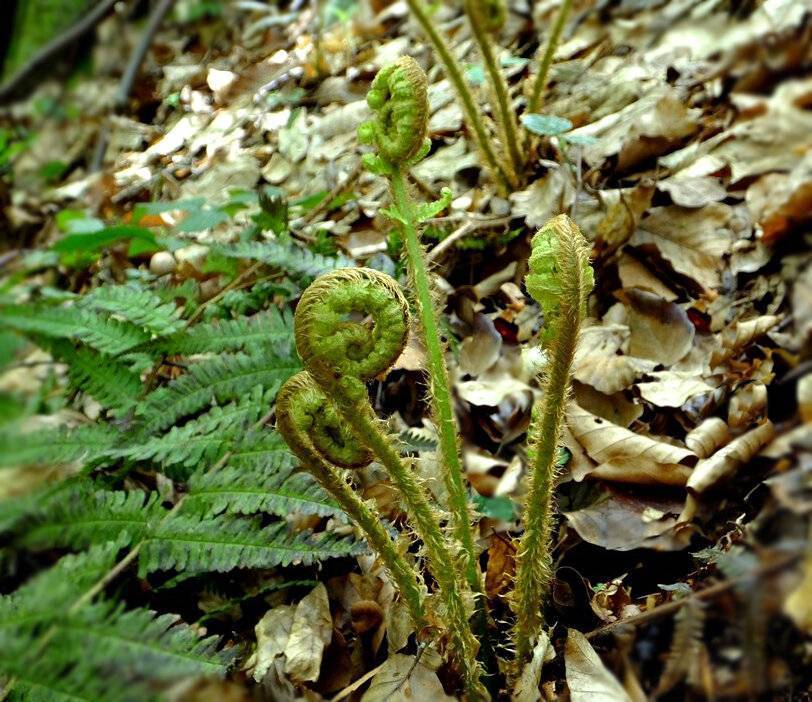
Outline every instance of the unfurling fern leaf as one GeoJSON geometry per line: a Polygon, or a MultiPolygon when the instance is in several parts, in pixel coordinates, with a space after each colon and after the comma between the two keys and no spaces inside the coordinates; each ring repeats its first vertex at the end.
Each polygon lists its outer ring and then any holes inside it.
{"type": "Polygon", "coordinates": [[[191,365],[187,373],[149,395],[137,408],[137,412],[142,418],[142,431],[152,433],[173,425],[180,419],[199,411],[215,401],[222,403],[243,396],[258,385],[270,391],[273,397],[283,382],[301,368],[299,362],[288,356],[280,357],[268,350],[250,355],[241,354],[217,356],[191,365]]]}
{"type": "Polygon", "coordinates": [[[195,474],[189,479],[189,492],[184,503],[184,510],[196,511],[204,515],[213,515],[225,512],[229,514],[253,514],[262,512],[283,516],[293,513],[310,514],[325,516],[341,514],[339,506],[318,484],[308,473],[294,473],[289,469],[269,471],[262,467],[247,470],[234,466],[228,466],[223,469],[195,474]]]}
{"type": "Polygon", "coordinates": [[[151,533],[140,552],[139,571],[142,576],[153,571],[175,569],[192,572],[225,572],[239,568],[268,568],[293,564],[309,565],[330,558],[358,555],[365,552],[364,544],[349,537],[341,538],[331,534],[309,535],[291,534],[284,523],[277,523],[263,529],[255,522],[223,516],[212,518],[179,514],[160,523],[151,533]]]}

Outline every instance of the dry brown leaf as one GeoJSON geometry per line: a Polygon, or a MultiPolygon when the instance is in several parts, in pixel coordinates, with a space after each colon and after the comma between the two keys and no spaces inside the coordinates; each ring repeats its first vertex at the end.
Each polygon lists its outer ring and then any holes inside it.
{"type": "Polygon", "coordinates": [[[719,179],[708,176],[689,176],[678,174],[657,183],[658,189],[669,193],[674,204],[686,208],[698,208],[724,200],[727,196],[726,188],[720,183],[719,179]]]}
{"type": "Polygon", "coordinates": [[[584,635],[573,629],[569,629],[565,648],[566,678],[572,702],[633,702],[615,676],[607,669],[584,635]]]}
{"type": "Polygon", "coordinates": [[[793,228],[808,221],[812,216],[812,154],[808,154],[789,174],[771,173],[763,176],[748,188],[746,196],[747,204],[754,220],[761,226],[764,242],[768,245],[773,245],[786,233],[793,228]]]}
{"type": "Polygon", "coordinates": [[[742,429],[752,424],[764,415],[767,407],[767,387],[762,383],[757,382],[744,385],[738,389],[730,399],[728,413],[728,424],[735,429],[742,429]]]}
{"type": "Polygon", "coordinates": [[[799,413],[803,422],[808,423],[812,423],[812,374],[807,374],[798,381],[796,392],[798,403],[799,413]]]}
{"type": "Polygon", "coordinates": [[[690,490],[700,494],[732,476],[738,469],[753,458],[775,435],[774,425],[769,420],[748,432],[738,437],[708,458],[702,460],[696,465],[687,485],[690,490]]]}
{"type": "Polygon", "coordinates": [[[272,666],[277,656],[283,655],[289,639],[296,607],[292,605],[280,605],[268,611],[255,626],[255,632],[257,643],[256,650],[247,663],[246,668],[255,681],[261,682],[272,666]]]}
{"type": "Polygon", "coordinates": [[[573,366],[573,375],[576,380],[591,386],[603,393],[610,395],[631,386],[636,379],[656,366],[656,362],[618,354],[628,346],[630,331],[627,326],[619,324],[603,324],[585,327],[581,332],[573,366]]]}
{"type": "Polygon", "coordinates": [[[618,261],[618,273],[623,288],[638,288],[657,295],[667,301],[672,302],[678,298],[677,294],[652,273],[642,262],[624,252],[618,261]]]}
{"type": "Polygon", "coordinates": [[[396,653],[381,666],[368,689],[361,699],[362,702],[416,702],[420,700],[431,700],[431,702],[454,702],[454,698],[446,695],[436,673],[426,666],[424,662],[417,662],[414,656],[396,653]]]}
{"type": "Polygon", "coordinates": [[[515,547],[511,540],[499,534],[495,534],[491,537],[488,549],[488,561],[485,579],[485,590],[488,598],[492,599],[505,593],[511,586],[514,580],[515,568],[515,547]]]}
{"type": "Polygon", "coordinates": [[[300,601],[294,614],[289,636],[284,652],[286,657],[285,672],[294,682],[314,681],[318,679],[324,648],[332,638],[332,621],[326,587],[320,583],[300,601]]]}
{"type": "Polygon", "coordinates": [[[600,464],[588,475],[592,478],[618,483],[646,485],[659,485],[684,487],[692,472],[688,466],[679,464],[669,464],[638,458],[631,459],[615,459],[600,464]]]}
{"type": "Polygon", "coordinates": [[[685,445],[701,459],[706,458],[711,455],[719,448],[729,442],[732,438],[727,423],[719,417],[711,417],[706,419],[699,425],[685,436],[685,445]]]}
{"type": "Polygon", "coordinates": [[[716,366],[739,353],[747,346],[762,336],[771,329],[780,321],[780,317],[775,315],[765,315],[748,320],[737,322],[725,329],[721,336],[720,348],[716,349],[711,358],[711,368],[716,366]]]}
{"type": "Polygon", "coordinates": [[[722,257],[729,252],[733,241],[729,226],[732,211],[729,206],[721,203],[714,203],[698,209],[690,209],[674,206],[653,208],[647,217],[643,219],[630,241],[631,245],[644,248],[655,247],[662,257],[671,264],[675,271],[693,280],[706,290],[714,290],[721,285],[722,257]]]}
{"type": "Polygon", "coordinates": [[[627,397],[627,393],[619,392],[609,395],[605,394],[586,384],[575,381],[573,385],[573,395],[578,405],[590,412],[620,426],[629,427],[643,412],[643,405],[627,397]]]}
{"type": "Polygon", "coordinates": [[[630,332],[628,351],[629,356],[654,361],[665,366],[673,365],[689,353],[693,345],[695,329],[685,311],[675,303],[670,303],[653,294],[634,289],[622,291],[618,296],[625,302],[626,319],[630,332]]]}
{"type": "Polygon", "coordinates": [[[639,488],[632,492],[612,488],[604,498],[584,509],[563,513],[566,520],[585,541],[609,550],[626,551],[643,548],[665,551],[684,549],[684,543],[675,536],[673,530],[677,523],[676,517],[682,506],[680,501],[661,497],[643,496],[639,488]]]}
{"type": "Polygon", "coordinates": [[[640,383],[636,386],[644,399],[658,407],[680,407],[695,396],[712,392],[714,388],[706,382],[692,373],[666,371],[649,373],[657,380],[640,383]]]}
{"type": "Polygon", "coordinates": [[[587,452],[591,458],[599,463],[609,462],[618,459],[633,459],[640,458],[663,464],[679,464],[688,465],[697,460],[695,454],[686,448],[673,445],[629,430],[611,423],[586,411],[573,403],[570,403],[567,414],[567,423],[574,436],[587,452]]]}
{"type": "Polygon", "coordinates": [[[539,227],[556,214],[567,211],[575,199],[576,189],[571,172],[568,168],[558,167],[551,170],[542,178],[535,181],[525,190],[512,193],[510,199],[513,204],[512,213],[513,217],[524,216],[527,226],[533,228],[539,227]]]}
{"type": "Polygon", "coordinates": [[[512,702],[539,702],[539,685],[543,664],[554,659],[556,654],[547,633],[543,631],[539,633],[538,641],[533,649],[531,660],[525,664],[519,677],[511,697],[512,702]]]}

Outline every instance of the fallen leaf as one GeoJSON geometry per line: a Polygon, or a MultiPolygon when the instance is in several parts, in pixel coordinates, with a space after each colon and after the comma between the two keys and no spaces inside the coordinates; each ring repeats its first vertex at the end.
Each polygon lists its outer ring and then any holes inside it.
{"type": "Polygon", "coordinates": [[[292,605],[280,605],[268,611],[255,627],[255,632],[257,644],[256,649],[246,665],[246,669],[256,682],[261,682],[273,664],[275,658],[284,654],[289,639],[296,607],[292,605]]]}
{"type": "Polygon", "coordinates": [[[708,176],[683,176],[679,174],[658,182],[658,189],[669,193],[674,204],[686,208],[700,208],[712,203],[724,200],[727,196],[727,189],[720,183],[719,179],[708,176]]]}
{"type": "Polygon", "coordinates": [[[616,678],[605,666],[584,635],[573,629],[569,629],[565,648],[566,678],[572,702],[633,702],[616,678]]]}
{"type": "Polygon", "coordinates": [[[718,289],[721,283],[722,259],[728,253],[733,240],[729,227],[732,209],[723,203],[715,203],[696,209],[688,209],[676,206],[654,207],[642,221],[629,242],[632,246],[647,248],[653,246],[675,271],[693,280],[706,290],[718,289]]]}
{"type": "Polygon", "coordinates": [[[677,304],[668,302],[653,294],[638,290],[623,290],[621,297],[625,303],[626,321],[630,330],[628,353],[631,356],[654,361],[665,366],[672,366],[689,353],[693,345],[695,329],[686,312],[677,304]]]}
{"type": "Polygon", "coordinates": [[[538,640],[533,649],[531,660],[524,665],[511,696],[512,702],[536,702],[540,699],[539,692],[539,683],[543,664],[554,659],[556,654],[554,649],[551,645],[548,634],[542,630],[539,635],[538,640]]]}
{"type": "Polygon", "coordinates": [[[698,462],[687,484],[688,488],[694,492],[700,494],[712,488],[733,475],[743,465],[751,460],[775,435],[774,425],[769,420],[748,432],[736,438],[726,446],[709,457],[698,462]]]}
{"type": "Polygon", "coordinates": [[[424,700],[434,702],[454,702],[454,698],[446,695],[436,673],[411,656],[397,653],[387,659],[373,679],[371,685],[361,699],[362,702],[416,702],[424,700]]]}
{"type": "Polygon", "coordinates": [[[332,621],[326,587],[320,583],[300,601],[296,608],[290,631],[290,635],[284,650],[287,659],[284,672],[295,682],[317,681],[321,665],[324,648],[332,638],[332,621]]]}
{"type": "Polygon", "coordinates": [[[696,454],[701,460],[713,454],[716,450],[730,441],[732,437],[727,423],[719,417],[709,417],[686,435],[685,440],[686,446],[696,454]]]}
{"type": "Polygon", "coordinates": [[[680,407],[693,397],[711,392],[715,388],[691,373],[668,371],[650,373],[657,380],[636,384],[643,398],[657,407],[680,407]]]}

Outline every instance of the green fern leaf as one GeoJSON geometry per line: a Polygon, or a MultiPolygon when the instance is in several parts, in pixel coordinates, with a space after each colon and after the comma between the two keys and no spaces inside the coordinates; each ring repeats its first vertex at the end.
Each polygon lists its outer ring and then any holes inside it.
{"type": "Polygon", "coordinates": [[[315,253],[306,248],[285,242],[267,240],[263,241],[240,242],[232,245],[215,247],[215,251],[224,257],[246,259],[260,261],[272,267],[280,269],[292,277],[307,278],[314,278],[326,272],[339,268],[350,267],[354,265],[351,259],[341,255],[333,257],[315,253]]]}
{"type": "Polygon", "coordinates": [[[194,572],[225,572],[240,568],[269,568],[297,563],[308,565],[330,558],[357,555],[366,551],[363,544],[349,537],[340,538],[330,534],[323,534],[316,536],[291,534],[284,523],[277,523],[263,529],[255,522],[225,517],[204,518],[197,516],[179,514],[160,523],[149,536],[140,552],[139,571],[142,577],[153,571],[173,569],[194,572]]]}
{"type": "Polygon", "coordinates": [[[292,315],[287,311],[281,313],[277,308],[272,308],[267,311],[250,317],[243,317],[231,320],[222,320],[199,324],[160,341],[159,346],[160,350],[166,353],[187,355],[205,353],[217,353],[242,350],[255,351],[260,349],[275,348],[283,349],[284,355],[290,355],[290,348],[293,337],[293,326],[292,315]]]}
{"type": "Polygon", "coordinates": [[[189,492],[184,503],[184,508],[205,515],[216,515],[224,512],[230,514],[253,514],[262,512],[283,516],[294,513],[330,516],[342,513],[339,506],[318,484],[308,473],[293,473],[290,469],[273,472],[261,468],[249,471],[233,466],[228,466],[223,469],[195,474],[189,480],[189,492]]]}
{"type": "Polygon", "coordinates": [[[143,608],[127,610],[103,602],[80,608],[60,621],[54,638],[50,645],[54,649],[82,651],[83,665],[95,665],[99,668],[108,667],[129,678],[137,678],[143,675],[154,681],[171,681],[184,676],[195,675],[223,677],[233,661],[236,650],[218,651],[219,637],[199,638],[192,628],[180,622],[178,615],[168,614],[159,615],[143,608]]]}
{"type": "Polygon", "coordinates": [[[176,426],[162,436],[148,438],[139,443],[126,446],[115,451],[115,455],[136,460],[151,460],[167,466],[174,465],[195,467],[204,462],[211,463],[221,457],[236,440],[240,440],[268,409],[273,397],[272,393],[263,393],[258,386],[241,400],[222,407],[217,406],[180,427],[176,426]]]}
{"type": "Polygon", "coordinates": [[[119,439],[120,433],[111,426],[104,423],[77,427],[71,430],[62,428],[23,433],[6,429],[0,436],[0,466],[58,465],[79,461],[88,463],[103,457],[119,439]]]}
{"type": "Polygon", "coordinates": [[[109,285],[97,288],[80,299],[82,307],[105,311],[123,318],[158,336],[167,336],[180,330],[185,323],[179,318],[177,308],[173,302],[164,303],[155,293],[135,284],[115,286],[109,285]]]}
{"type": "Polygon", "coordinates": [[[268,352],[248,355],[242,354],[217,356],[189,366],[189,372],[150,394],[137,408],[137,412],[142,418],[142,431],[151,433],[173,425],[181,418],[194,413],[215,401],[222,403],[242,396],[258,385],[270,390],[273,396],[284,381],[300,369],[299,361],[289,357],[280,357],[268,352]]]}
{"type": "Polygon", "coordinates": [[[113,541],[124,544],[130,544],[141,539],[151,522],[163,516],[166,512],[160,507],[156,493],[113,491],[97,490],[90,481],[80,481],[66,490],[57,493],[54,498],[44,503],[32,524],[21,538],[20,543],[29,548],[38,549],[62,546],[78,549],[91,545],[113,541]]]}
{"type": "Polygon", "coordinates": [[[284,441],[278,433],[269,431],[264,431],[244,436],[241,441],[232,447],[228,463],[232,467],[247,471],[260,471],[271,472],[290,469],[296,464],[296,460],[284,441]]]}

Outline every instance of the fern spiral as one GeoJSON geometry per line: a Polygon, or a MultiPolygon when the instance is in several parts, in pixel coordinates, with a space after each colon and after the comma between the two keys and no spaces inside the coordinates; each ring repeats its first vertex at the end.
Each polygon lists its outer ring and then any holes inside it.
{"type": "Polygon", "coordinates": [[[277,426],[304,466],[362,528],[392,574],[417,623],[422,623],[422,596],[416,583],[416,572],[399,553],[377,517],[341,477],[337,467],[358,467],[373,454],[384,467],[400,492],[407,515],[423,544],[429,569],[437,582],[452,650],[471,698],[483,697],[475,655],[478,646],[467,623],[468,614],[463,595],[464,583],[458,574],[456,558],[443,537],[436,511],[430,504],[428,494],[385,431],[368,403],[365,382],[386,371],[402,352],[408,336],[409,318],[408,305],[394,279],[377,271],[362,268],[336,270],[317,279],[301,297],[295,315],[295,340],[306,370],[286,382],[277,399],[277,426]]]}
{"type": "Polygon", "coordinates": [[[374,145],[385,162],[394,165],[408,165],[421,159],[428,150],[430,144],[426,137],[428,122],[427,78],[415,60],[407,56],[383,68],[376,76],[367,95],[367,102],[375,117],[359,127],[359,138],[362,143],[374,145]]]}

